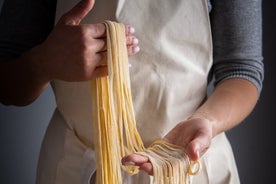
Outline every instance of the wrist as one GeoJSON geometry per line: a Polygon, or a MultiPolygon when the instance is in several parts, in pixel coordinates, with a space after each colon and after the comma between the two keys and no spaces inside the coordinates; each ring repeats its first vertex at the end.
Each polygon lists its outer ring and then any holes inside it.
{"type": "Polygon", "coordinates": [[[208,123],[212,130],[212,137],[214,137],[221,132],[218,127],[217,124],[218,126],[218,121],[214,116],[210,115],[211,114],[205,111],[201,111],[199,110],[197,111],[191,115],[188,119],[201,119],[205,122],[208,123]]]}
{"type": "Polygon", "coordinates": [[[21,59],[24,61],[21,63],[26,63],[26,70],[28,71],[33,82],[37,83],[39,85],[45,85],[49,83],[52,79],[49,76],[48,72],[44,66],[43,68],[43,63],[44,63],[43,59],[44,58],[40,57],[44,55],[39,51],[44,49],[39,48],[41,47],[40,45],[33,48],[29,51],[25,53],[21,56],[21,59]]]}

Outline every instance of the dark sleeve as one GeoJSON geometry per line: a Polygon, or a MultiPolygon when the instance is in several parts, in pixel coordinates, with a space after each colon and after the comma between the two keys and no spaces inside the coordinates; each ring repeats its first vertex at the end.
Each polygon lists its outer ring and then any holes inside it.
{"type": "Polygon", "coordinates": [[[260,94],[262,88],[262,84],[264,75],[263,59],[262,54],[262,0],[211,0],[212,8],[210,16],[212,30],[213,40],[214,63],[213,70],[215,77],[215,85],[226,79],[239,77],[246,79],[252,82],[257,88],[260,94]]]}
{"type": "Polygon", "coordinates": [[[55,14],[56,0],[5,0],[3,4],[0,16],[0,58],[7,58],[16,57],[27,50],[44,41],[53,27],[55,14]]]}

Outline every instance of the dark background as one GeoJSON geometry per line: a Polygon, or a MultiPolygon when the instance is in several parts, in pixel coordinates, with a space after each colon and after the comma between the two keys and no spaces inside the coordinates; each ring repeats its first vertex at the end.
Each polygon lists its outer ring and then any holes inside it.
{"type": "MultiPolygon", "coordinates": [[[[264,47],[263,51],[265,67],[265,77],[263,90],[257,106],[249,117],[240,125],[227,132],[227,134],[232,144],[236,158],[242,184],[268,184],[275,183],[276,160],[275,141],[276,136],[275,127],[275,106],[275,83],[273,80],[276,76],[275,66],[276,58],[276,20],[275,22],[276,15],[275,11],[276,7],[275,2],[267,0],[263,2],[263,41],[264,47]]],[[[35,184],[36,167],[40,146],[49,121],[55,107],[54,97],[51,88],[47,88],[47,90],[32,104],[25,107],[17,107],[0,105],[0,184],[35,184]]],[[[4,0],[0,0],[0,7],[3,1],[4,0]]]]}

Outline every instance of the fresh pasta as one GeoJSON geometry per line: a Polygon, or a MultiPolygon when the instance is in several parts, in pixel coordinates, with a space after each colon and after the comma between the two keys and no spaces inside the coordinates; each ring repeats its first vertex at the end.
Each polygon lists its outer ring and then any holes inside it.
{"type": "Polygon", "coordinates": [[[139,168],[136,166],[122,166],[121,161],[122,157],[128,154],[135,153],[143,155],[149,158],[153,166],[153,173],[154,183],[159,184],[185,184],[190,182],[189,176],[196,174],[199,170],[200,166],[199,162],[192,163],[189,159],[182,147],[170,144],[160,140],[155,141],[150,147],[146,149],[138,132],[136,126],[135,117],[133,108],[130,84],[129,67],[126,45],[125,26],[119,23],[111,21],[106,21],[107,43],[107,56],[108,76],[95,79],[91,83],[93,108],[93,128],[97,170],[97,184],[122,184],[122,179],[121,174],[122,170],[131,175],[139,173],[139,168]],[[196,167],[194,172],[192,167],[196,167]]]}

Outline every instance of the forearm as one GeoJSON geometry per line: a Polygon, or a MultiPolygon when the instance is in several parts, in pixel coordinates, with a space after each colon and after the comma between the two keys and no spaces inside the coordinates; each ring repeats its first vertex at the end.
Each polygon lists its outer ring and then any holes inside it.
{"type": "Polygon", "coordinates": [[[8,105],[16,105],[21,106],[29,104],[35,100],[38,97],[48,84],[48,80],[43,80],[35,70],[31,64],[32,63],[27,53],[23,56],[7,61],[3,60],[5,59],[0,59],[0,81],[2,86],[0,91],[1,103],[8,105]]]}
{"type": "MultiPolygon", "coordinates": [[[[32,102],[38,97],[51,80],[61,80],[71,82],[87,81],[99,77],[107,75],[107,67],[102,65],[104,58],[106,58],[106,52],[104,49],[105,43],[104,39],[105,33],[105,28],[104,24],[79,25],[79,26],[64,25],[60,23],[43,43],[36,46],[15,59],[6,60],[6,61],[0,58],[0,78],[1,85],[4,89],[0,91],[1,103],[5,104],[22,105],[26,105],[32,102]],[[98,30],[97,32],[91,33],[92,30],[98,30]]],[[[139,51],[138,43],[132,34],[130,26],[126,26],[126,44],[129,56],[135,54],[139,51]]]]}
{"type": "Polygon", "coordinates": [[[197,117],[204,118],[208,119],[212,126],[212,131],[213,137],[221,132],[226,131],[242,122],[251,112],[256,104],[259,95],[256,87],[252,83],[247,80],[239,78],[232,78],[224,81],[217,85],[213,92],[207,100],[191,117],[197,117]]]}

